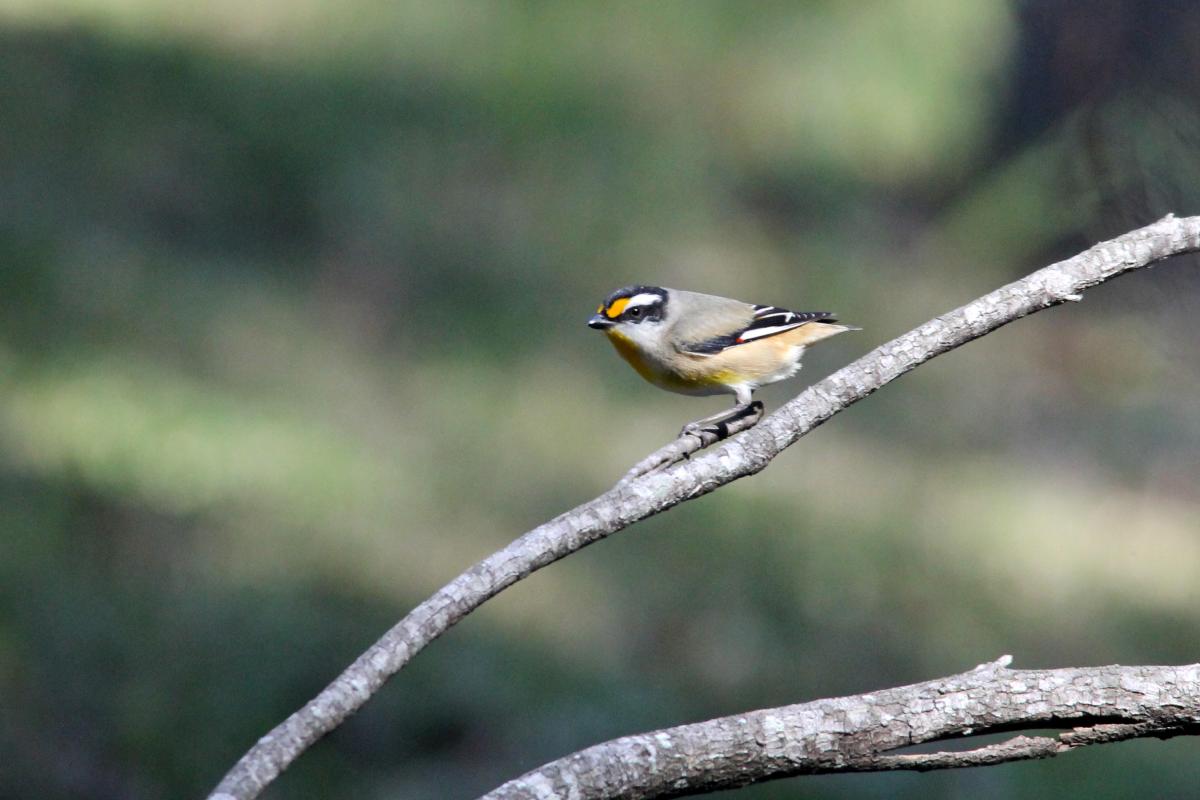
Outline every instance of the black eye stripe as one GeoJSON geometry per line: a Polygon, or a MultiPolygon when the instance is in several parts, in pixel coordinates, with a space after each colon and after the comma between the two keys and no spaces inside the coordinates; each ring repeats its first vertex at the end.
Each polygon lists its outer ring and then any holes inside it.
{"type": "Polygon", "coordinates": [[[621,319],[632,324],[661,320],[663,313],[663,303],[655,302],[653,303],[640,303],[635,306],[628,306],[621,315],[621,319]]]}

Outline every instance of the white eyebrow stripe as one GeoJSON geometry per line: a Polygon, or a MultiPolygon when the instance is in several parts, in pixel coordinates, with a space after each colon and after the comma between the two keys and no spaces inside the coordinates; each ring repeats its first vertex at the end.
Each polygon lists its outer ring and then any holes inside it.
{"type": "Polygon", "coordinates": [[[636,306],[644,306],[662,302],[662,296],[655,293],[642,293],[630,297],[625,308],[636,306]]]}
{"type": "Polygon", "coordinates": [[[803,323],[788,324],[770,327],[758,328],[746,331],[738,338],[743,342],[783,332],[798,327],[803,323]]]}

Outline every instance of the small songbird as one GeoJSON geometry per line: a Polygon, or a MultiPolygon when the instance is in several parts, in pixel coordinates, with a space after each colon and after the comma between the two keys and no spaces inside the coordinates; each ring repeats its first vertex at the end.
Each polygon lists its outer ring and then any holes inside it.
{"type": "Polygon", "coordinates": [[[589,327],[604,331],[616,350],[644,379],[663,389],[689,395],[734,394],[735,407],[684,426],[683,433],[719,426],[750,412],[753,390],[792,377],[801,369],[801,357],[809,345],[857,327],[839,324],[831,312],[795,312],[773,306],[755,305],[728,298],[662,287],[635,285],[612,291],[588,322],[589,327]]]}

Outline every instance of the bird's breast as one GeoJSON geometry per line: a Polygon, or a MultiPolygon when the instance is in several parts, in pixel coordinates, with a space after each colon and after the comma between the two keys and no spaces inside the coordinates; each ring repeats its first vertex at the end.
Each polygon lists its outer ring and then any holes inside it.
{"type": "Polygon", "coordinates": [[[708,395],[728,393],[730,384],[739,383],[740,377],[732,370],[722,368],[714,369],[698,361],[686,365],[694,368],[675,371],[669,369],[648,357],[639,345],[621,332],[611,329],[605,333],[619,355],[645,380],[661,388],[682,394],[697,395],[708,395]]]}

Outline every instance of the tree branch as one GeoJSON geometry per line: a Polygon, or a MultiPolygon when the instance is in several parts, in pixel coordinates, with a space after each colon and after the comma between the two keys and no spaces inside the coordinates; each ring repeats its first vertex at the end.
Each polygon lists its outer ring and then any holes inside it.
{"type": "Polygon", "coordinates": [[[1049,670],[1009,670],[1009,656],[956,676],[877,692],[764,710],[617,739],[559,759],[499,787],[479,800],[531,800],[560,797],[575,800],[647,800],[703,793],[796,775],[841,772],[948,769],[1051,757],[1082,746],[1148,736],[1163,737],[1200,732],[1200,665],[1177,667],[1104,667],[1049,670]],[[973,750],[891,755],[887,751],[922,743],[1020,728],[1071,728],[1058,736],[1021,736],[973,750]]]}
{"type": "Polygon", "coordinates": [[[1026,315],[1067,301],[1078,300],[1085,289],[1168,257],[1200,249],[1200,217],[1168,218],[1094,247],[1074,257],[1042,269],[933,320],[885,344],[809,388],[753,428],[694,458],[624,483],[527,533],[467,570],[422,603],[385,634],[318,695],[261,739],[238,761],[214,791],[213,798],[248,800],[258,795],[301,753],[360,707],[420,650],[494,595],[538,569],[634,523],[765,468],[777,454],[835,414],[926,361],[1026,315]]]}
{"type": "Polygon", "coordinates": [[[623,488],[639,478],[651,472],[662,470],[691,456],[691,454],[737,434],[756,425],[763,415],[763,402],[755,400],[750,406],[750,412],[730,421],[695,431],[681,432],[678,438],[650,454],[633,466],[619,481],[616,488],[623,488]]]}

